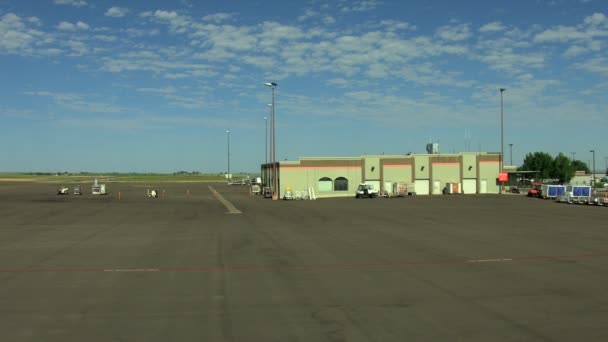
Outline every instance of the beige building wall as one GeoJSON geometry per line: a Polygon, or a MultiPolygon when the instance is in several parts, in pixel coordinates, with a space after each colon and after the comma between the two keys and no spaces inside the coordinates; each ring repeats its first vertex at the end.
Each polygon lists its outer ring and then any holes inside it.
{"type": "Polygon", "coordinates": [[[364,180],[375,180],[379,181],[381,179],[380,158],[378,157],[365,157],[363,160],[364,165],[363,174],[364,180]]]}
{"type": "Polygon", "coordinates": [[[304,160],[300,162],[281,162],[280,171],[280,198],[284,197],[287,187],[291,188],[293,195],[297,191],[307,192],[309,188],[314,189],[317,198],[330,197],[354,196],[356,189],[362,178],[361,159],[332,159],[328,158],[315,160],[311,159],[304,160]],[[339,178],[345,178],[348,182],[347,190],[341,191],[335,191],[335,180],[339,178]],[[328,180],[331,182],[330,190],[326,190],[328,180]],[[322,181],[325,186],[322,186],[322,181]]]}
{"type": "Polygon", "coordinates": [[[389,192],[392,192],[392,183],[405,183],[409,187],[413,186],[413,157],[389,157],[381,159],[382,173],[382,190],[389,192]],[[391,183],[388,189],[387,187],[387,183],[391,183]]]}
{"type": "Polygon", "coordinates": [[[456,162],[436,162],[432,164],[432,174],[431,185],[434,187],[432,193],[437,194],[441,194],[442,189],[446,186],[446,183],[461,183],[460,176],[460,163],[456,162]],[[435,183],[438,182],[440,187],[437,193],[435,183]]]}
{"type": "Polygon", "coordinates": [[[477,161],[478,155],[476,154],[463,154],[462,157],[462,166],[463,170],[462,175],[463,178],[477,178],[478,170],[478,166],[477,161]]]}
{"type": "Polygon", "coordinates": [[[384,165],[383,170],[383,178],[384,182],[403,183],[413,183],[412,165],[384,165]]]}
{"type": "MultiPolygon", "coordinates": [[[[279,185],[280,198],[284,197],[286,188],[290,187],[293,193],[297,191],[307,192],[309,188],[313,188],[318,198],[329,197],[339,197],[354,196],[358,184],[366,180],[374,184],[378,184],[380,190],[391,190],[384,189],[386,182],[397,183],[406,183],[425,193],[440,193],[447,183],[460,183],[463,192],[465,179],[470,193],[499,193],[499,187],[497,181],[499,170],[499,155],[483,153],[465,153],[461,154],[439,155],[383,156],[344,157],[338,158],[302,158],[298,161],[284,161],[279,163],[279,185]],[[348,180],[348,188],[344,190],[336,190],[335,182],[339,177],[348,180]]],[[[269,176],[263,166],[263,175],[269,176]]]]}
{"type": "Polygon", "coordinates": [[[430,179],[429,155],[418,155],[414,156],[414,167],[415,165],[414,175],[415,179],[430,179]]]}
{"type": "Polygon", "coordinates": [[[497,182],[499,171],[499,161],[479,161],[479,192],[481,193],[484,187],[483,186],[484,180],[486,185],[486,193],[494,194],[499,193],[500,188],[497,182]]]}

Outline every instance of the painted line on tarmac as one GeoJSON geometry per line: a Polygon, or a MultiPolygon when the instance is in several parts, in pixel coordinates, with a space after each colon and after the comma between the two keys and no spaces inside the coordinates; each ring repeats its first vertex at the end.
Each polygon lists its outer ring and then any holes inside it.
{"type": "Polygon", "coordinates": [[[224,272],[247,271],[278,271],[301,270],[355,269],[399,267],[433,265],[460,265],[467,264],[488,263],[541,261],[560,260],[569,260],[586,259],[608,257],[608,253],[602,253],[598,254],[567,255],[557,256],[533,256],[508,258],[482,259],[431,261],[397,262],[393,263],[346,264],[323,264],[274,266],[270,265],[264,266],[243,266],[221,267],[204,267],[134,268],[66,269],[0,269],[0,274],[3,273],[149,273],[172,272],[224,272]]]}
{"type": "Polygon", "coordinates": [[[242,212],[236,208],[233,204],[228,201],[218,192],[211,186],[208,186],[209,189],[218,200],[228,209],[227,213],[232,214],[241,214],[242,212]]]}

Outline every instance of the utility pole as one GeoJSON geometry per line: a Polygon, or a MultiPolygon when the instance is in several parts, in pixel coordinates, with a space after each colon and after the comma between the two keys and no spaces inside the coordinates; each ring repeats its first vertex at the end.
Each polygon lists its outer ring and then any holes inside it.
{"type": "Polygon", "coordinates": [[[226,130],[227,136],[227,175],[228,183],[231,183],[230,166],[230,130],[226,130]]]}
{"type": "Polygon", "coordinates": [[[278,83],[274,82],[268,82],[264,84],[271,88],[272,93],[271,122],[271,159],[273,164],[272,166],[273,186],[272,190],[273,196],[273,200],[278,200],[280,194],[278,181],[278,168],[276,158],[276,136],[275,129],[276,131],[275,114],[275,89],[278,83]]]}
{"type": "MultiPolygon", "coordinates": [[[[504,164],[504,133],[503,106],[503,94],[506,89],[507,88],[499,88],[500,92],[501,110],[500,116],[501,130],[501,150],[499,168],[499,172],[501,173],[503,172],[504,164]]],[[[502,181],[500,184],[500,188],[499,193],[502,194],[503,190],[503,185],[502,181]]]]}
{"type": "Polygon", "coordinates": [[[592,178],[592,186],[595,187],[595,167],[596,169],[595,162],[595,150],[590,150],[593,156],[593,169],[591,170],[592,178]]]}

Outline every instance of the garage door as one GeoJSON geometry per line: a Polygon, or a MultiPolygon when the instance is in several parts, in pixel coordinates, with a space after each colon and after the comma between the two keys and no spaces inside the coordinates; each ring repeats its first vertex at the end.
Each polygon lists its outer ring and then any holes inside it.
{"type": "Polygon", "coordinates": [[[480,179],[480,193],[483,194],[487,193],[487,181],[486,179],[482,179],[481,181],[480,179]]]}
{"type": "Polygon", "coordinates": [[[466,194],[475,194],[476,192],[476,179],[463,179],[463,193],[466,194]]]}
{"type": "Polygon", "coordinates": [[[440,180],[436,180],[434,181],[433,182],[433,192],[431,192],[435,195],[440,194],[442,194],[441,182],[440,180]]]}
{"type": "Polygon", "coordinates": [[[429,195],[429,188],[430,182],[427,178],[427,180],[415,180],[415,191],[417,195],[429,195]]]}

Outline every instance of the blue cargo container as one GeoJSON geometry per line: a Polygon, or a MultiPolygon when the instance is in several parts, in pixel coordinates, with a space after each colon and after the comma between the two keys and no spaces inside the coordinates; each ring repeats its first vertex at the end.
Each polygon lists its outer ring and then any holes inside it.
{"type": "Polygon", "coordinates": [[[551,185],[545,184],[547,185],[542,185],[541,194],[542,198],[556,198],[565,194],[566,191],[566,187],[562,185],[551,185]]]}
{"type": "Polygon", "coordinates": [[[573,191],[573,196],[580,197],[590,197],[591,195],[591,187],[589,186],[573,186],[572,193],[573,191]]]}

